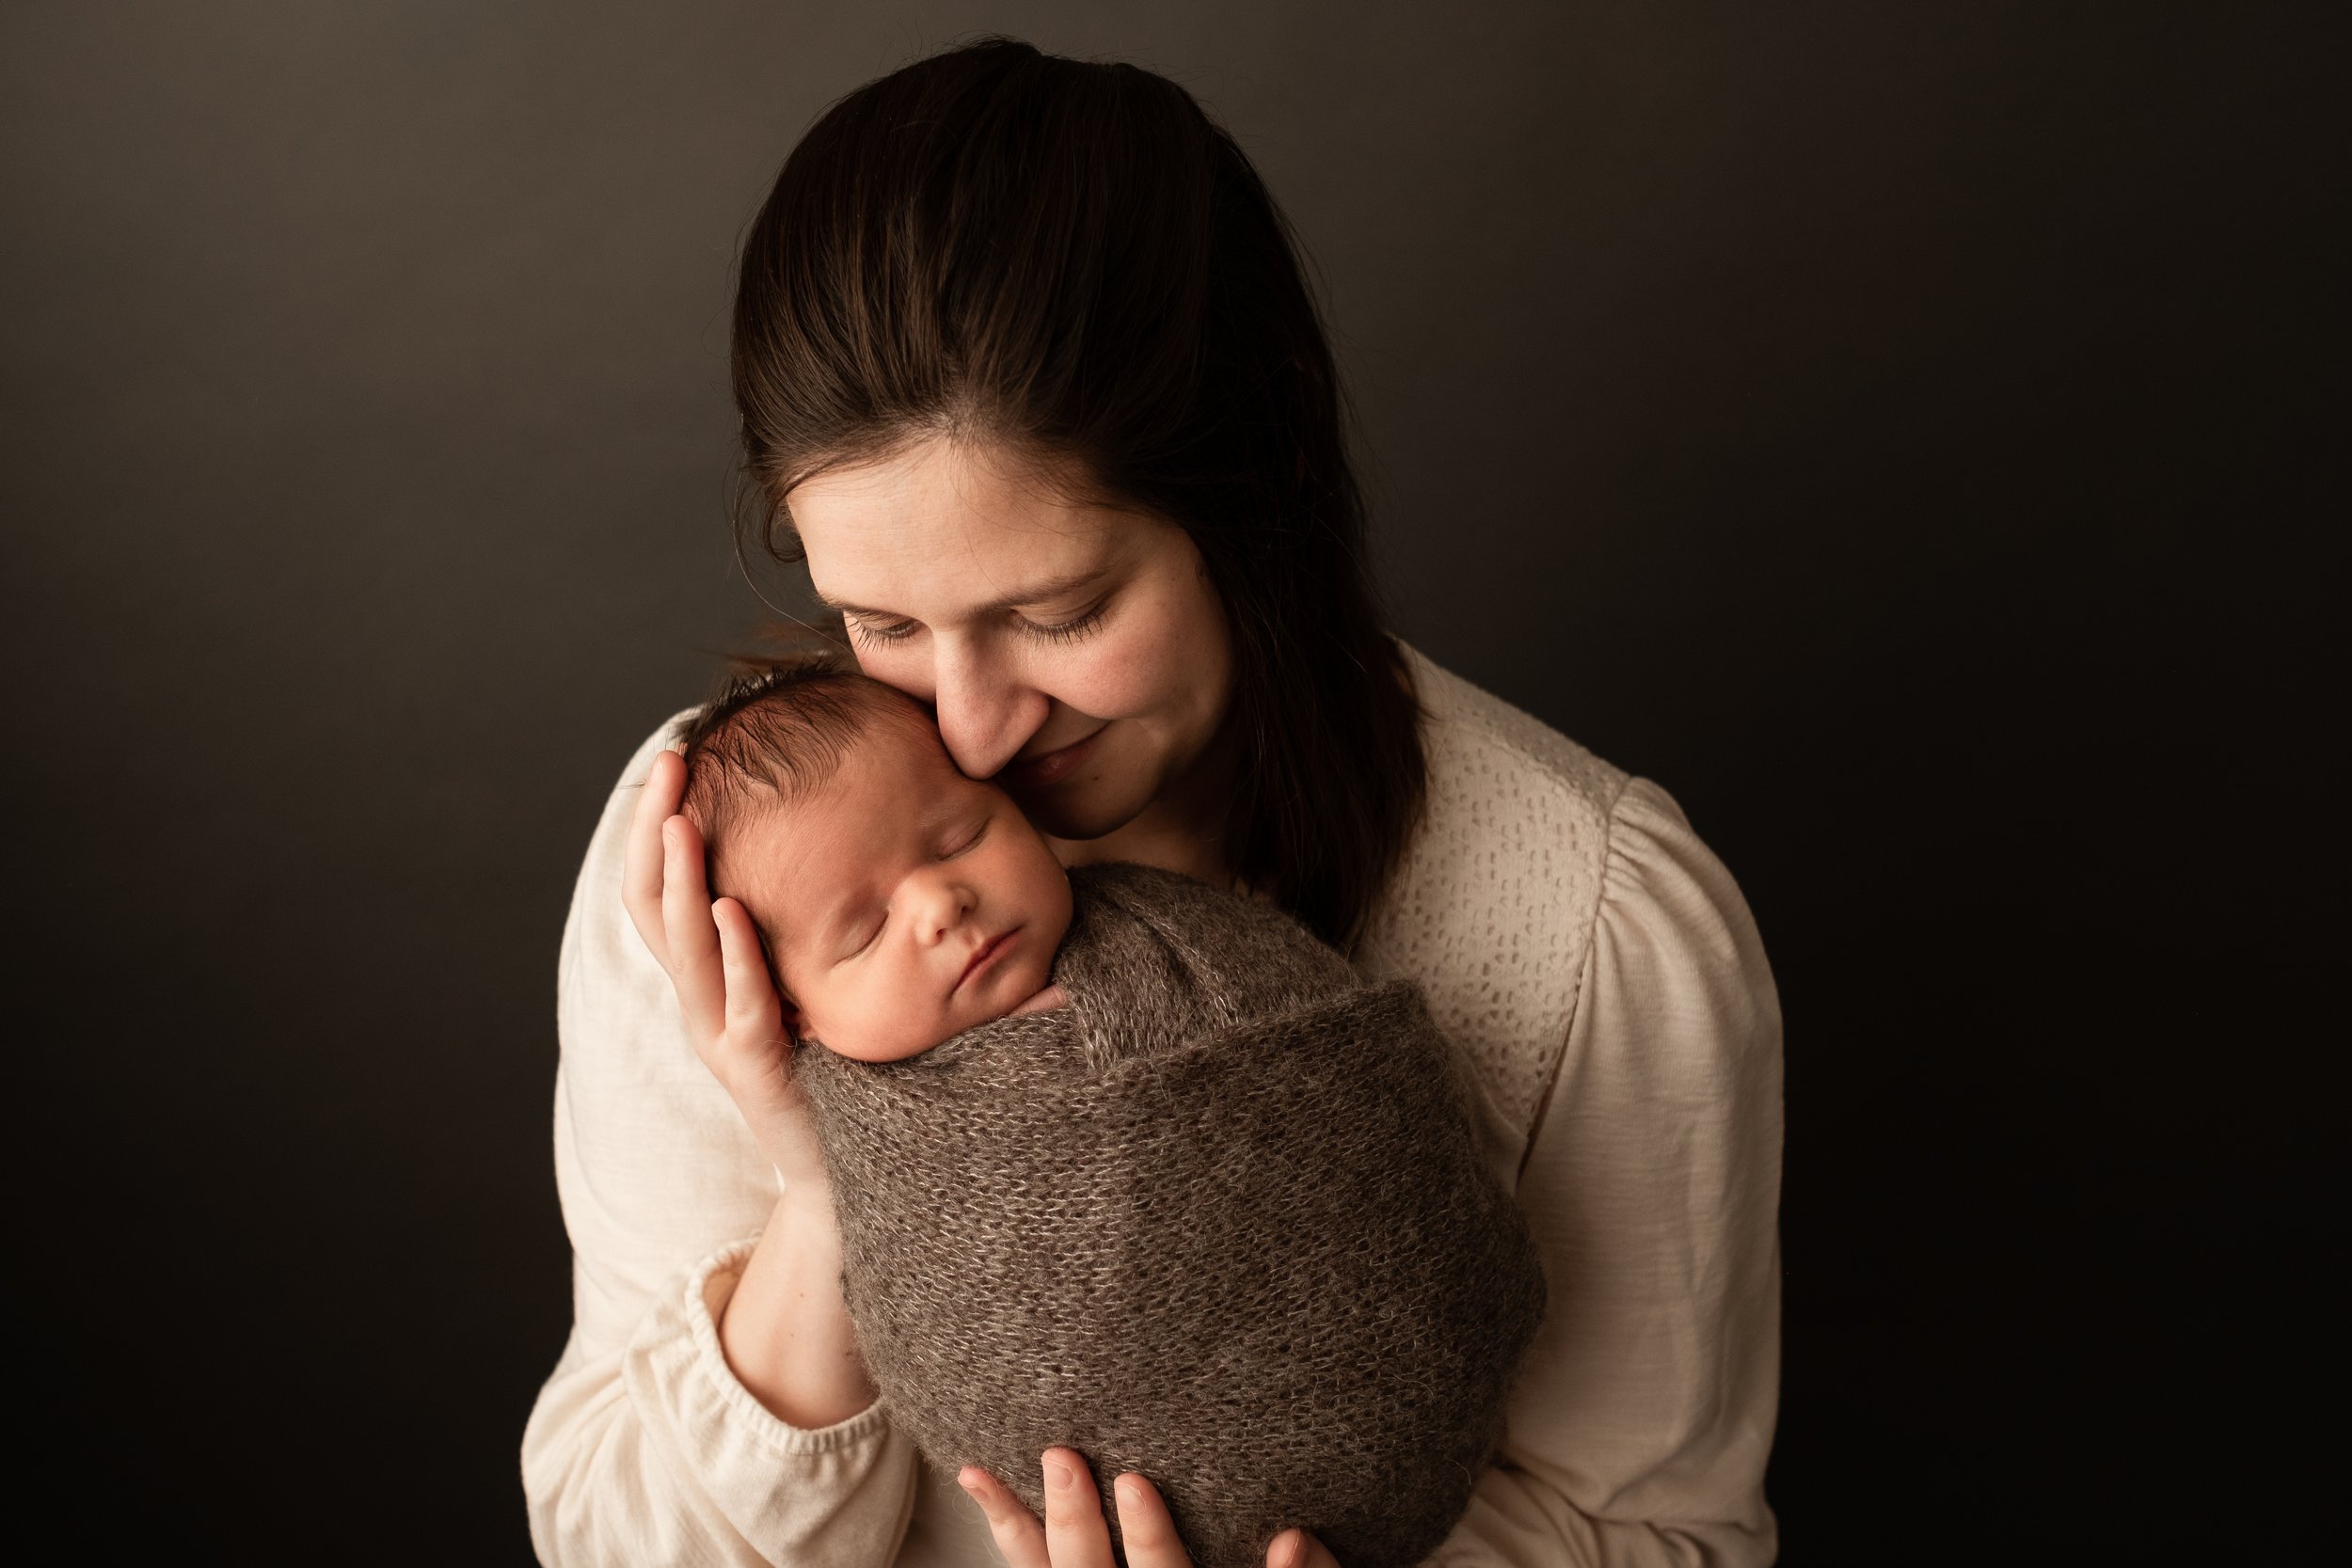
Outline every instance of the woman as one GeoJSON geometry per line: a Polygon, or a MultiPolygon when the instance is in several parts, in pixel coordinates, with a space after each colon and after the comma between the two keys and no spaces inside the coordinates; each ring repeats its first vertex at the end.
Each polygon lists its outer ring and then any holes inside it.
{"type": "MultiPolygon", "coordinates": [[[[1766,959],[1736,887],[1665,797],[1391,641],[1373,612],[1330,356],[1280,218],[1245,157],[1177,86],[1131,67],[1079,64],[994,40],[907,67],[836,103],[795,150],[746,242],[735,325],[735,382],[749,465],[778,547],[799,549],[866,671],[930,703],[957,764],[1011,790],[1068,861],[1136,859],[1276,899],[1369,968],[1415,977],[1479,1086],[1487,1149],[1543,1246],[1553,1304],[1512,1397],[1509,1434],[1437,1561],[1532,1564],[1769,1561],[1775,1530],[1760,1489],[1776,1400],[1779,1015],[1766,959]]],[[[1099,1504],[1065,1449],[1041,1455],[1049,1516],[1034,1519],[995,1477],[933,1475],[874,1405],[838,1290],[839,1245],[822,1168],[792,1086],[778,1000],[740,906],[710,899],[666,725],[628,762],[583,864],[560,962],[559,1184],[576,1258],[576,1328],[525,1433],[524,1470],[537,1550],[547,1562],[981,1563],[990,1541],[1014,1568],[1095,1568],[1111,1560],[1099,1504]]],[[[1146,1479],[1121,1477],[1115,1499],[1133,1568],[1186,1562],[1146,1479]]],[[[1271,1544],[1268,1568],[1332,1560],[1295,1530],[1271,1544]]]]}

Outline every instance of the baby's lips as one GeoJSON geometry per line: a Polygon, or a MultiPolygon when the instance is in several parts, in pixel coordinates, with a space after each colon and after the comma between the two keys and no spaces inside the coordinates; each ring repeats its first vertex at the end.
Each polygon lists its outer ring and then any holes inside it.
{"type": "Polygon", "coordinates": [[[955,989],[960,990],[983,969],[992,967],[1003,959],[1014,945],[1021,928],[1017,927],[989,939],[977,950],[959,974],[955,989]]]}

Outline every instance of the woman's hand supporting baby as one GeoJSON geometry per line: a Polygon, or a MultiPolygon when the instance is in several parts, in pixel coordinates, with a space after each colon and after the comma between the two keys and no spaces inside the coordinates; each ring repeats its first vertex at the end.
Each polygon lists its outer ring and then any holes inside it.
{"type": "Polygon", "coordinates": [[[623,900],[643,940],[672,978],[688,1033],[700,1057],[731,1097],[755,1140],[788,1185],[826,1180],[803,1098],[790,1080],[791,1043],[782,1007],[749,916],[734,898],[712,901],[707,891],[703,838],[691,820],[677,814],[687,776],[679,752],[666,749],[657,754],[637,803],[628,847],[623,900]]]}
{"type": "Polygon", "coordinates": [[[779,1418],[803,1429],[830,1425],[866,1409],[875,1398],[840,1289],[841,1243],[828,1181],[803,1095],[791,1078],[791,1044],[778,997],[749,915],[736,900],[708,897],[702,835],[678,811],[687,773],[678,752],[665,749],[655,757],[630,825],[623,898],[637,930],[673,980],[687,1030],[701,1059],[728,1093],[754,1137],[785,1181],[784,1193],[717,1322],[722,1350],[739,1382],[779,1418]]]}
{"type": "MultiPolygon", "coordinates": [[[[1096,1488],[1084,1458],[1073,1449],[1047,1449],[1041,1456],[1047,1515],[1041,1523],[1009,1490],[985,1469],[966,1465],[958,1481],[987,1516],[996,1547],[1010,1568],[1112,1568],[1114,1559],[1096,1488]]],[[[1191,1560],[1157,1491],[1143,1476],[1130,1471],[1118,1477],[1114,1489],[1127,1568],[1191,1568],[1191,1560]]],[[[1266,1568],[1341,1568],[1328,1550],[1308,1531],[1292,1528],[1269,1543],[1266,1568]]]]}

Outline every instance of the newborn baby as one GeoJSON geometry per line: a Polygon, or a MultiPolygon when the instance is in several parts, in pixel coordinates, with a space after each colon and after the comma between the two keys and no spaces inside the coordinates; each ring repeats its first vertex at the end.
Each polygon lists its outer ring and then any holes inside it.
{"type": "Polygon", "coordinates": [[[706,834],[712,896],[736,896],[757,927],[795,1039],[871,1064],[911,1057],[980,1023],[1057,1004],[1048,979],[1073,911],[1070,881],[1043,838],[999,788],[965,778],[951,762],[923,709],[893,688],[814,660],[737,684],[687,732],[688,787],[681,808],[706,834]]]}
{"type": "Polygon", "coordinates": [[[1062,1444],[1089,1456],[1101,1484],[1132,1468],[1156,1483],[1199,1568],[1257,1568],[1273,1535],[1295,1524],[1312,1531],[1350,1568],[1418,1564],[1457,1519],[1502,1427],[1504,1392],[1543,1309],[1545,1284],[1522,1218],[1484,1164],[1448,1052],[1409,983],[1370,984],[1285,913],[1166,872],[1118,863],[1063,873],[1044,840],[1000,790],[960,774],[920,706],[884,685],[813,661],[738,683],[688,730],[685,811],[706,834],[712,894],[739,898],[758,928],[798,1042],[793,1072],[808,1094],[842,1226],[845,1298],[889,1418],[945,1471],[981,1465],[1041,1513],[1036,1455],[1062,1444]]]}

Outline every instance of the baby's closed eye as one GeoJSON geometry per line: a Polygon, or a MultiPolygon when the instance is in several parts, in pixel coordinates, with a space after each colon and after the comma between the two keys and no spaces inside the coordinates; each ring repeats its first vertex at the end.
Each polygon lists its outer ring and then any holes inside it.
{"type": "Polygon", "coordinates": [[[887,925],[889,911],[885,908],[862,939],[857,939],[854,946],[843,953],[835,962],[846,962],[863,956],[875,946],[887,925]]]}

